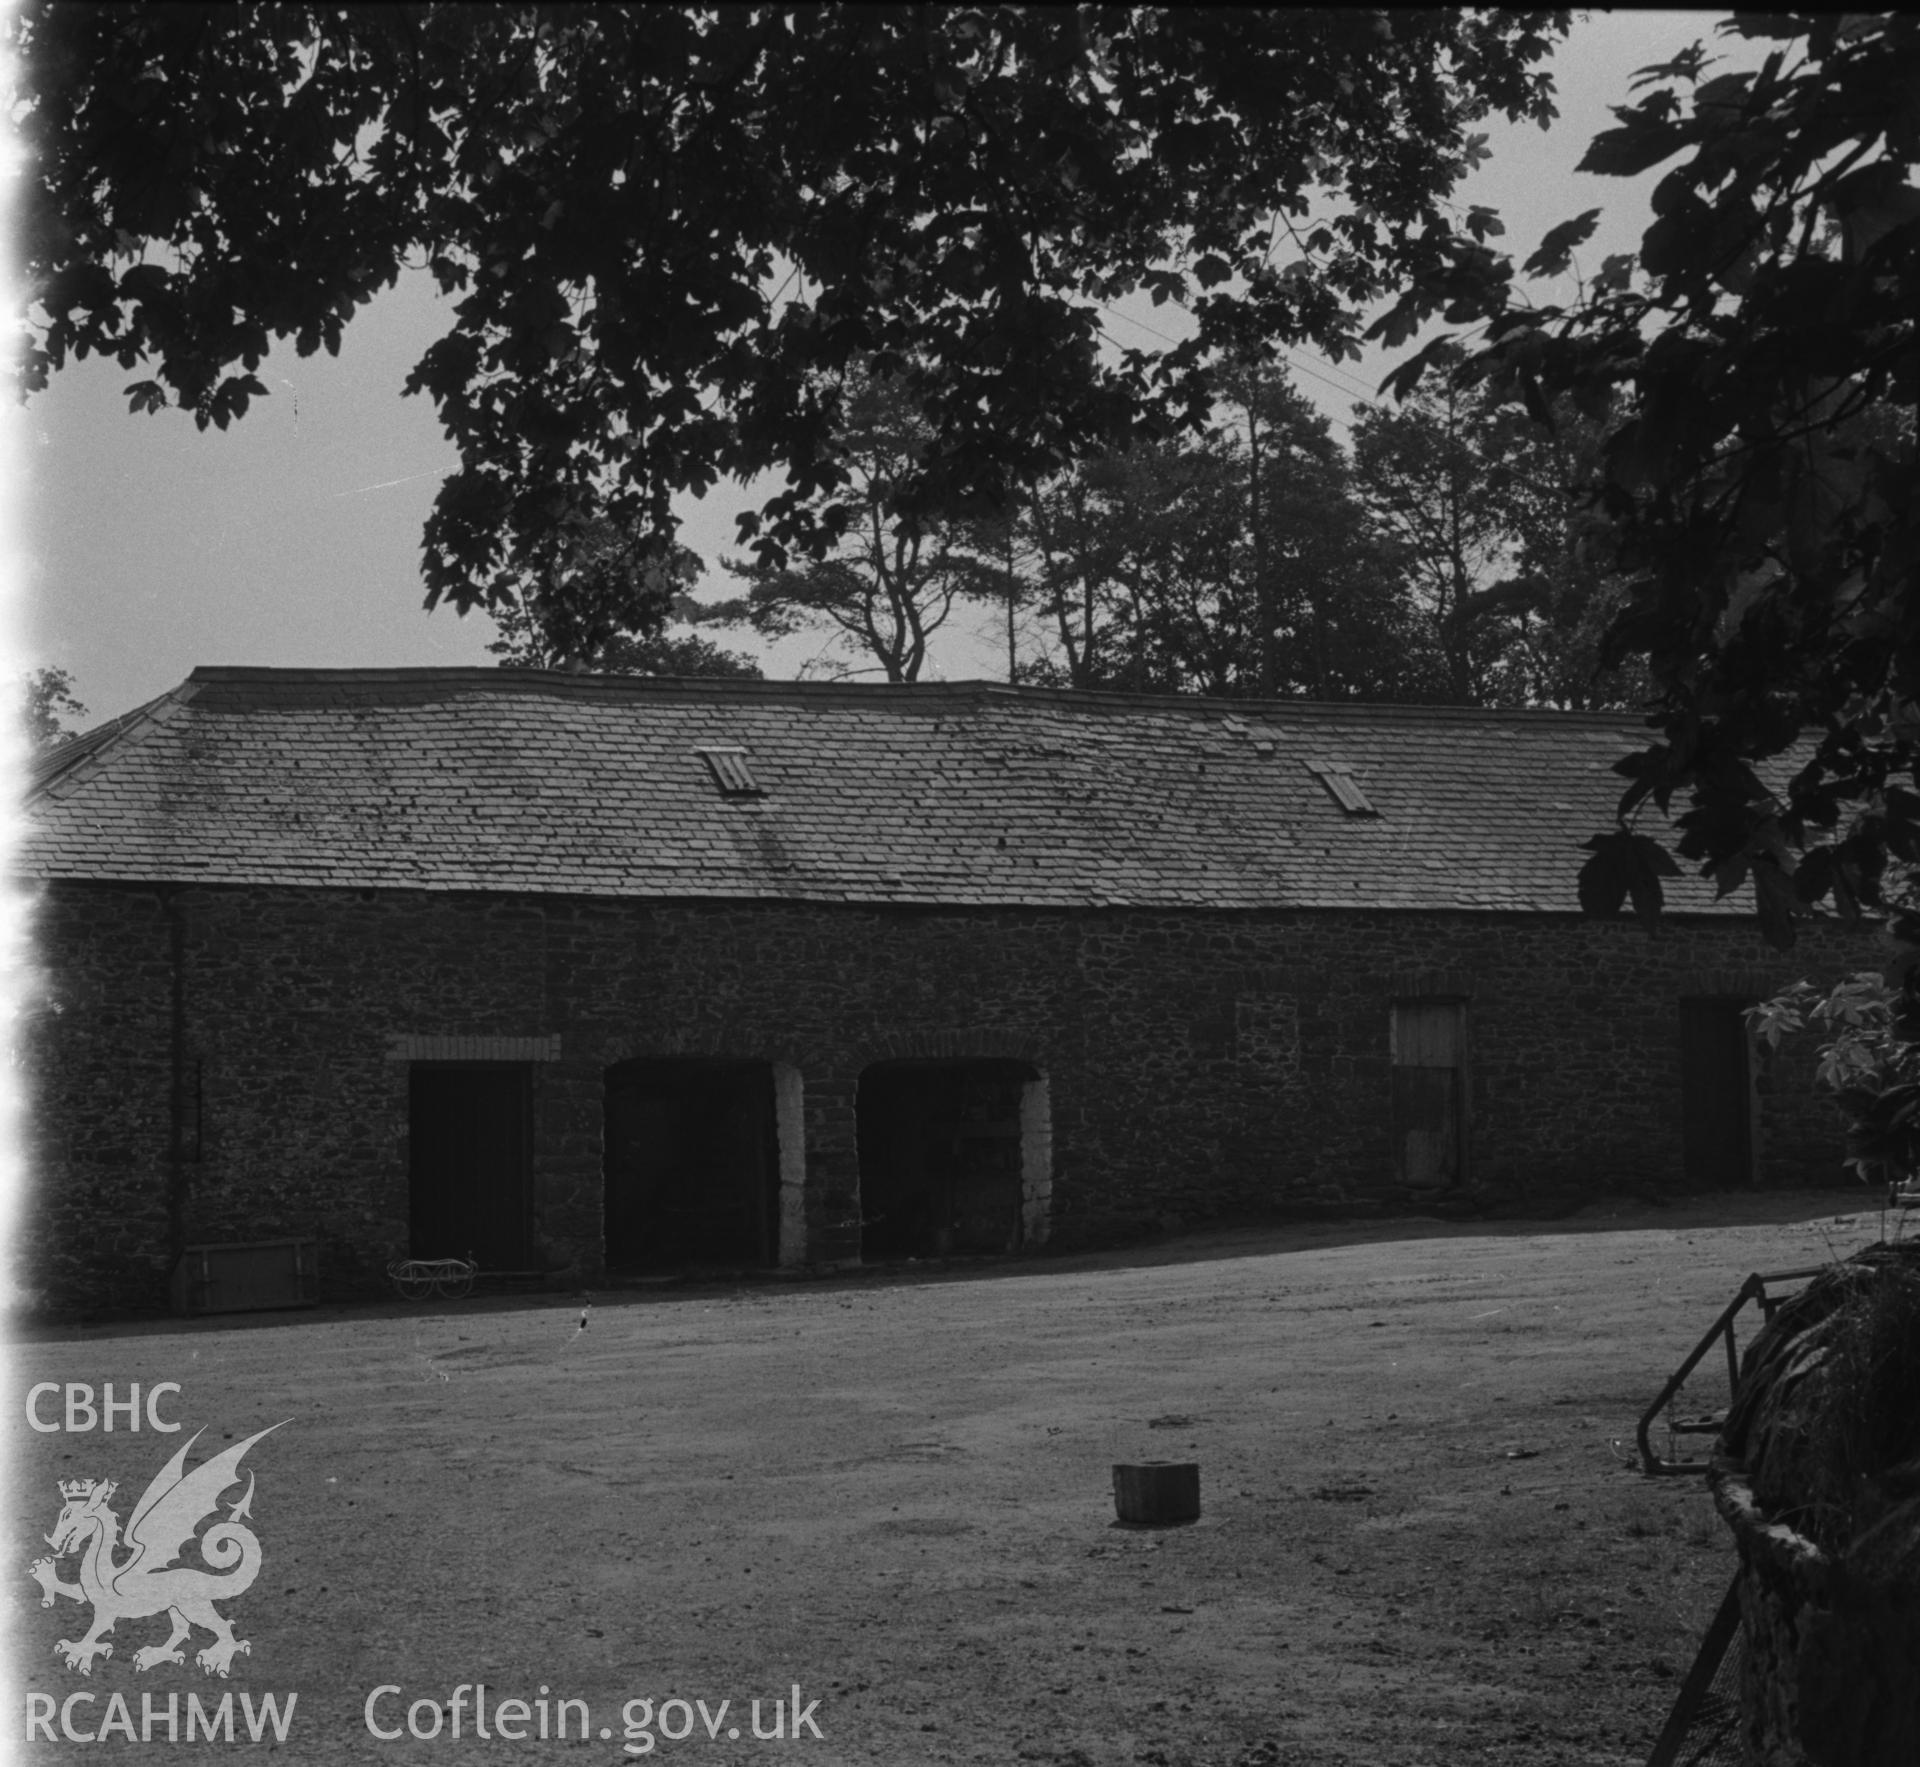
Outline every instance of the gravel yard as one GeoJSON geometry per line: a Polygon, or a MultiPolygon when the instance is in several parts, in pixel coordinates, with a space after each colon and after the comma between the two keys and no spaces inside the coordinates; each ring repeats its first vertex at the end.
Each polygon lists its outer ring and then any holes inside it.
{"type": "MultiPolygon", "coordinates": [[[[691,1763],[1152,1762],[1213,1767],[1641,1762],[1732,1570],[1732,1550],[1698,1481],[1645,1479],[1625,1464],[1638,1412],[1748,1272],[1815,1265],[1880,1235],[1880,1218],[1849,1191],[1598,1204],[1561,1223],[1327,1225],[1191,1237],[1141,1252],[597,1294],[22,1331],[13,1346],[13,1663],[36,1760],[71,1759],[72,1735],[161,1740],[176,1695],[176,1762],[233,1754],[185,1731],[229,1693],[236,1746],[252,1721],[291,1763],[683,1760],[691,1763]],[[114,1652],[83,1678],[55,1652],[92,1618],[71,1600],[46,1609],[27,1573],[62,1506],[57,1480],[113,1478],[122,1527],[151,1477],[196,1429],[193,1463],[285,1418],[248,1453],[220,1513],[242,1498],[263,1554],[257,1583],[220,1605],[250,1648],[222,1681],[186,1662],[137,1671],[134,1651],[166,1639],[165,1614],[119,1621],[114,1652]],[[31,1386],[178,1383],[154,1413],[182,1432],[35,1430],[23,1402],[31,1386]],[[1204,1510],[1197,1525],[1151,1532],[1114,1526],[1110,1464],[1147,1458],[1200,1461],[1204,1510]]],[[[64,1421],[65,1390],[38,1397],[41,1422],[64,1421]]]]}

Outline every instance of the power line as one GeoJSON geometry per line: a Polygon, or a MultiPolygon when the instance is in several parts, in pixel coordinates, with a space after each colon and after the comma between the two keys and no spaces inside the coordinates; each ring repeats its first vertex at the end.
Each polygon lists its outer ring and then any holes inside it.
{"type": "MultiPolygon", "coordinates": [[[[1321,363],[1350,384],[1345,386],[1336,385],[1298,362],[1292,353],[1283,350],[1279,353],[1289,366],[1335,387],[1335,390],[1350,391],[1360,397],[1370,398],[1373,391],[1356,377],[1349,375],[1328,359],[1308,350],[1300,352],[1321,363]]],[[[1107,306],[1103,310],[1134,325],[1165,342],[1176,344],[1180,341],[1141,320],[1107,306]]]]}
{"type": "MultiPolygon", "coordinates": [[[[1351,398],[1371,399],[1374,392],[1356,379],[1346,386],[1308,367],[1284,350],[1278,353],[1290,371],[1303,375],[1351,398]]],[[[1124,321],[1169,344],[1177,344],[1181,341],[1130,315],[1103,304],[1101,310],[1113,317],[1124,321]]],[[[1343,428],[1350,428],[1349,420],[1329,415],[1329,421],[1343,428]]],[[[1113,341],[1103,328],[1102,335],[1113,341]]]]}

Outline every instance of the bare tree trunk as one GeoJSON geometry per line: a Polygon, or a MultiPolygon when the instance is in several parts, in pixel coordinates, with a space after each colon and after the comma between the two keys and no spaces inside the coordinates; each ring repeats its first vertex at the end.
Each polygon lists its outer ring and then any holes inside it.
{"type": "Polygon", "coordinates": [[[1008,682],[1012,686],[1017,680],[1016,623],[1016,583],[1013,566],[1014,546],[1012,518],[1010,514],[1004,533],[1006,588],[1006,626],[1008,682]]]}

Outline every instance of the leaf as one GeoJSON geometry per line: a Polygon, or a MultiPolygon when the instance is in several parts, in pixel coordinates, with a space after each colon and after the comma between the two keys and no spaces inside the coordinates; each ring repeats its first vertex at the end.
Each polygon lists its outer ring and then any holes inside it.
{"type": "Polygon", "coordinates": [[[1144,286],[1149,290],[1153,304],[1157,307],[1171,302],[1183,304],[1187,295],[1187,280],[1178,273],[1170,270],[1155,270],[1148,273],[1144,280],[1144,286]]]}
{"type": "Polygon", "coordinates": [[[1715,886],[1716,899],[1723,899],[1736,890],[1745,881],[1751,866],[1750,856],[1743,851],[1735,854],[1715,865],[1711,873],[1715,886]]]}
{"type": "Polygon", "coordinates": [[[1630,79],[1630,89],[1637,90],[1647,85],[1663,81],[1683,80],[1692,81],[1697,79],[1707,58],[1704,44],[1698,40],[1681,50],[1671,61],[1654,64],[1635,70],[1630,79]]]}
{"type": "Polygon", "coordinates": [[[1572,251],[1587,241],[1594,234],[1601,211],[1597,206],[1550,229],[1543,237],[1539,246],[1521,268],[1526,276],[1547,276],[1561,274],[1568,268],[1572,251]]]}
{"type": "Polygon", "coordinates": [[[1606,257],[1592,279],[1591,287],[1595,296],[1623,292],[1631,287],[1636,264],[1635,258],[1630,254],[1611,254],[1606,257]]]}
{"type": "Polygon", "coordinates": [[[1551,433],[1557,433],[1557,426],[1554,414],[1539,385],[1537,377],[1530,371],[1523,371],[1520,376],[1520,384],[1526,409],[1533,421],[1551,433]]]}
{"type": "Polygon", "coordinates": [[[1649,277],[1679,279],[1710,272],[1720,262],[1712,231],[1713,212],[1708,204],[1690,191],[1680,192],[1669,211],[1659,215],[1642,236],[1639,265],[1649,277]]]}
{"type": "MultiPolygon", "coordinates": [[[[1398,348],[1410,340],[1418,330],[1430,309],[1428,301],[1420,295],[1410,292],[1399,300],[1368,328],[1364,335],[1367,340],[1378,340],[1386,349],[1398,348]]],[[[1409,363],[1382,382],[1383,391],[1390,384],[1397,383],[1404,372],[1414,366],[1409,363]]],[[[1409,387],[1418,378],[1420,369],[1414,368],[1411,379],[1404,383],[1409,387]]],[[[1424,351],[1412,361],[1423,364],[1429,351],[1424,351]]]]}
{"type": "Polygon", "coordinates": [[[165,266],[152,263],[138,263],[129,267],[119,278],[119,290],[122,298],[132,300],[148,300],[166,292],[172,281],[172,274],[165,266]]]}
{"type": "Polygon", "coordinates": [[[1768,592],[1785,575],[1784,570],[1777,560],[1766,557],[1757,568],[1739,573],[1734,580],[1716,628],[1716,641],[1723,647],[1735,641],[1749,612],[1765,598],[1768,592]]]}
{"type": "Polygon", "coordinates": [[[1761,261],[1761,244],[1757,239],[1751,241],[1737,256],[1715,270],[1714,279],[1718,285],[1737,298],[1744,298],[1753,288],[1756,269],[1761,261]]]}
{"type": "Polygon", "coordinates": [[[1664,904],[1662,878],[1682,875],[1674,859],[1658,841],[1623,827],[1594,836],[1582,845],[1594,855],[1582,868],[1579,879],[1579,894],[1583,912],[1594,918],[1617,917],[1624,902],[1631,900],[1636,916],[1650,934],[1657,933],[1664,904]]]}
{"type": "Polygon", "coordinates": [[[1844,886],[1840,881],[1837,855],[1831,846],[1817,846],[1803,856],[1793,875],[1794,894],[1799,903],[1813,906],[1833,888],[1837,897],[1844,886]]]}
{"type": "Polygon", "coordinates": [[[1752,866],[1756,906],[1763,936],[1777,949],[1791,949],[1796,942],[1793,921],[1797,901],[1793,877],[1779,865],[1766,857],[1759,857],[1752,866]]]}
{"type": "Polygon", "coordinates": [[[1637,490],[1653,481],[1657,466],[1647,442],[1644,424],[1638,420],[1630,420],[1620,426],[1606,444],[1604,459],[1607,477],[1612,483],[1629,492],[1637,490]]]}
{"type": "Polygon", "coordinates": [[[1393,369],[1380,383],[1380,392],[1397,400],[1404,400],[1412,394],[1426,370],[1438,360],[1442,360],[1454,346],[1451,338],[1442,337],[1432,341],[1413,356],[1393,369]]]}
{"type": "Polygon", "coordinates": [[[1831,889],[1836,909],[1845,923],[1850,927],[1859,924],[1863,918],[1863,909],[1859,894],[1859,878],[1853,866],[1844,860],[1836,863],[1831,880],[1831,889]]]}
{"type": "Polygon", "coordinates": [[[1619,127],[1596,135],[1576,171],[1623,177],[1635,177],[1672,157],[1690,144],[1691,132],[1684,127],[1656,120],[1644,107],[1636,110],[1615,109],[1614,115],[1622,119],[1619,127]]]}
{"type": "Polygon", "coordinates": [[[1627,866],[1629,894],[1637,916],[1650,933],[1656,931],[1664,903],[1664,893],[1660,880],[1664,877],[1677,877],[1681,875],[1678,865],[1662,845],[1652,837],[1636,834],[1631,836],[1627,866]]]}
{"type": "Polygon", "coordinates": [[[1615,850],[1609,845],[1603,845],[1610,837],[1600,836],[1583,844],[1594,854],[1582,865],[1578,878],[1578,893],[1583,913],[1592,918],[1611,918],[1618,915],[1627,897],[1628,882],[1615,850]]]}
{"type": "Polygon", "coordinates": [[[1754,80],[1751,72],[1730,72],[1706,81],[1696,88],[1693,97],[1695,109],[1737,109],[1743,102],[1754,80]]]}
{"type": "Polygon", "coordinates": [[[1790,39],[1803,35],[1806,27],[1804,16],[1788,13],[1744,13],[1734,15],[1729,21],[1729,27],[1735,34],[1749,38],[1790,39]]]}
{"type": "Polygon", "coordinates": [[[1858,170],[1841,180],[1828,197],[1828,207],[1841,219],[1848,262],[1858,262],[1889,233],[1920,219],[1920,191],[1906,182],[1898,165],[1884,161],[1858,170]]]}

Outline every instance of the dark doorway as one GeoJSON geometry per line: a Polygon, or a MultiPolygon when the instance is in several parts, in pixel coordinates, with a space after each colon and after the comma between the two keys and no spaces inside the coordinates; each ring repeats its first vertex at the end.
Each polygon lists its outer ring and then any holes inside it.
{"type": "Polygon", "coordinates": [[[1396,1175],[1401,1184],[1420,1190],[1452,1189],[1465,1178],[1465,1006],[1459,1001],[1420,1000],[1395,1002],[1391,1011],[1391,1117],[1396,1175]]]}
{"type": "Polygon", "coordinates": [[[608,1268],[618,1270],[657,1269],[691,1264],[766,1265],[776,1261],[778,1250],[778,1169],[772,1065],[766,1063],[686,1059],[629,1061],[607,1069],[605,1100],[605,1219],[608,1268]]]}
{"type": "Polygon", "coordinates": [[[532,1266],[531,1075],[526,1064],[414,1063],[410,1070],[409,1092],[410,1235],[412,1255],[417,1258],[471,1257],[486,1271],[526,1270],[532,1266]]]}
{"type": "Polygon", "coordinates": [[[857,1102],[863,1257],[870,1260],[1012,1250],[1020,1243],[1023,1199],[1022,1094],[1039,1077],[1033,1068],[1012,1060],[890,1062],[871,1067],[860,1077],[857,1102]]]}
{"type": "Polygon", "coordinates": [[[1693,998],[1680,1001],[1680,1041],[1684,1172],[1689,1185],[1707,1189],[1742,1188],[1753,1183],[1752,1089],[1749,1062],[1749,1040],[1741,1001],[1722,998],[1693,998]]]}

